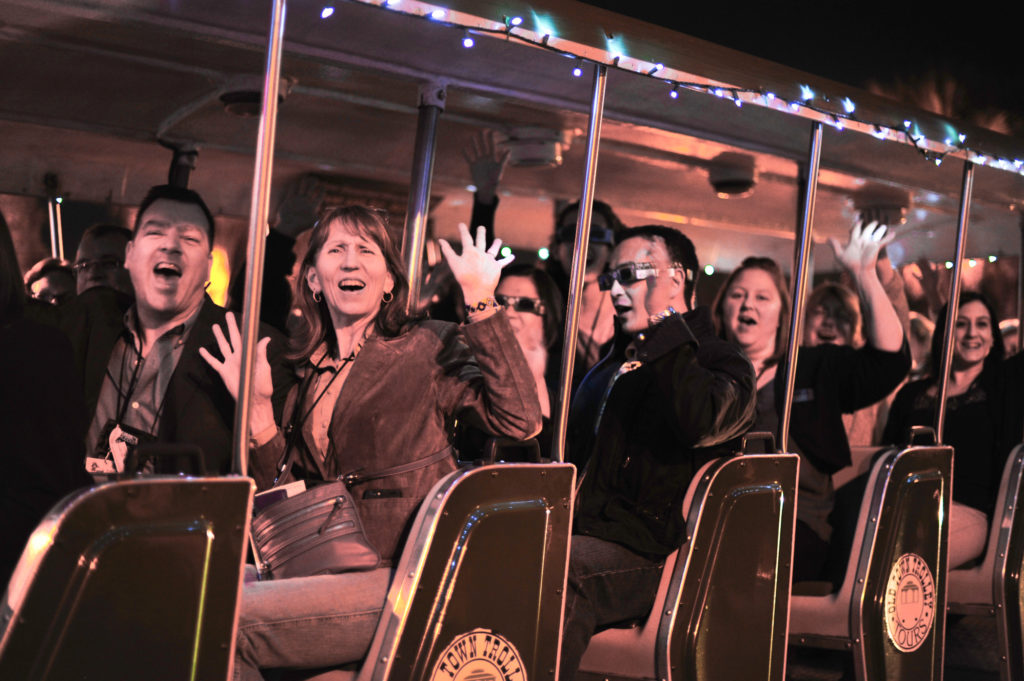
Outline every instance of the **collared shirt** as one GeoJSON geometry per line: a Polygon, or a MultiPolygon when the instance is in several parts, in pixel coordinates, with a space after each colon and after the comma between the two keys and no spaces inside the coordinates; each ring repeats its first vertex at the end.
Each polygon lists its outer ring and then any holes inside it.
{"type": "Polygon", "coordinates": [[[150,348],[146,356],[142,356],[136,309],[133,305],[124,315],[125,331],[112,350],[100,391],[95,414],[88,432],[87,451],[91,455],[97,451],[106,452],[106,443],[99,440],[105,435],[105,428],[110,421],[156,435],[168,385],[180,359],[189,334],[199,316],[199,309],[186,321],[165,332],[150,348]]]}

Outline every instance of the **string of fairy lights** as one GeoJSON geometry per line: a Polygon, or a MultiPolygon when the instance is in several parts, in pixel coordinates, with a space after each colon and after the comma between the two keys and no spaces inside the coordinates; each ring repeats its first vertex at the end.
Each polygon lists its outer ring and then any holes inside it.
{"type": "MultiPolygon", "coordinates": [[[[677,99],[681,91],[701,92],[731,101],[738,107],[750,104],[788,112],[829,125],[838,131],[851,130],[870,135],[878,139],[905,143],[914,147],[927,161],[940,165],[948,156],[956,156],[976,164],[1024,175],[1024,160],[991,155],[969,146],[967,134],[951,129],[938,136],[925,134],[917,122],[907,119],[897,123],[865,120],[859,116],[856,103],[848,97],[835,97],[816,91],[808,84],[797,84],[798,97],[786,97],[766,89],[743,87],[711,80],[694,80],[691,74],[667,66],[627,55],[621,38],[606,36],[606,49],[596,48],[560,38],[552,22],[548,17],[531,11],[529,19],[519,15],[503,15],[500,19],[491,20],[415,0],[351,0],[439,23],[457,30],[463,48],[472,49],[476,44],[476,36],[485,35],[513,41],[560,54],[572,60],[569,72],[574,78],[582,77],[585,64],[597,64],[657,79],[664,83],[667,97],[677,99]]],[[[321,9],[321,19],[328,19],[335,14],[335,6],[327,5],[321,9]]]]}

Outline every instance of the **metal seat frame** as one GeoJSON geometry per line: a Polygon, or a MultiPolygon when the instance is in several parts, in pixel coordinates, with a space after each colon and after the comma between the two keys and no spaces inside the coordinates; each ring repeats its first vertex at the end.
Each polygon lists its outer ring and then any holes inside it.
{"type": "Polygon", "coordinates": [[[1020,444],[1012,451],[1004,465],[993,520],[990,528],[986,551],[981,562],[974,567],[950,570],[948,578],[948,612],[957,614],[990,616],[995,618],[999,656],[999,670],[1001,681],[1024,681],[1024,592],[1021,588],[1020,579],[1024,563],[1024,514],[1019,511],[1024,485],[1024,444],[1020,444]]]}
{"type": "Polygon", "coordinates": [[[649,617],[637,627],[607,629],[594,636],[584,656],[577,678],[678,680],[685,679],[783,679],[785,664],[789,589],[791,574],[798,456],[790,454],[755,454],[715,460],[704,466],[690,484],[684,504],[688,521],[686,543],[667,558],[655,602],[649,617]],[[737,655],[737,642],[742,642],[743,652],[737,655]]]}
{"type": "Polygon", "coordinates": [[[823,596],[793,595],[790,604],[790,642],[794,644],[852,651],[856,679],[904,679],[917,681],[942,678],[948,550],[948,519],[951,499],[952,449],[944,445],[887,450],[873,465],[859,512],[857,526],[844,580],[836,592],[823,596]],[[933,608],[929,633],[915,650],[902,652],[886,634],[886,595],[890,576],[899,559],[910,552],[925,560],[932,576],[933,608]]]}

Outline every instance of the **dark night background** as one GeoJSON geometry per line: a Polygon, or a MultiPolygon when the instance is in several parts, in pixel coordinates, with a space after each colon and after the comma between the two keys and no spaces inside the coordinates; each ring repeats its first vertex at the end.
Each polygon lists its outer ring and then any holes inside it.
{"type": "Polygon", "coordinates": [[[941,10],[938,3],[925,7],[914,7],[906,3],[798,2],[750,3],[718,0],[710,3],[654,2],[611,0],[586,0],[588,4],[608,9],[836,81],[863,88],[872,80],[891,92],[900,82],[915,88],[927,80],[953,78],[958,85],[952,115],[960,119],[999,111],[1006,112],[1012,133],[1024,136],[1024,74],[1022,70],[1021,5],[983,2],[961,3],[941,10]]]}

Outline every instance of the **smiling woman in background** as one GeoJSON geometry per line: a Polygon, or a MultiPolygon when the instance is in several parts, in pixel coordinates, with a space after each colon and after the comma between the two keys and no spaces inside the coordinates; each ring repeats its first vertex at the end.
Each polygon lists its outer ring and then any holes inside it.
{"type": "MultiPolygon", "coordinates": [[[[942,442],[955,448],[953,499],[950,512],[949,566],[953,568],[979,556],[984,549],[988,530],[988,517],[992,512],[1009,443],[999,442],[1002,430],[999,397],[1002,393],[1004,348],[992,304],[982,294],[966,291],[960,297],[953,341],[953,353],[946,399],[946,412],[942,442]]],[[[884,435],[885,442],[906,442],[912,425],[934,426],[939,380],[938,365],[944,352],[943,333],[949,308],[947,304],[940,312],[932,342],[932,362],[928,377],[907,384],[898,392],[891,408],[884,435]]]]}

